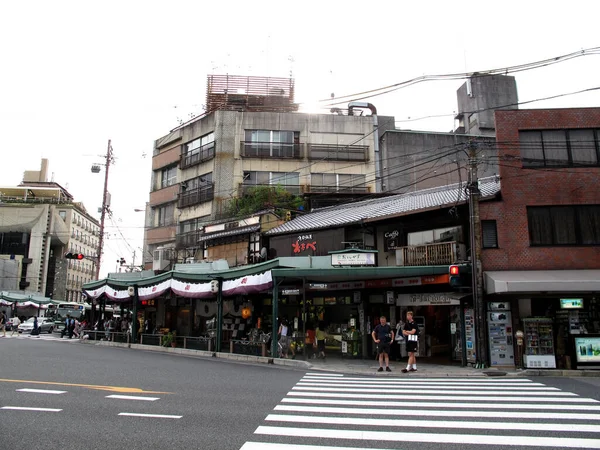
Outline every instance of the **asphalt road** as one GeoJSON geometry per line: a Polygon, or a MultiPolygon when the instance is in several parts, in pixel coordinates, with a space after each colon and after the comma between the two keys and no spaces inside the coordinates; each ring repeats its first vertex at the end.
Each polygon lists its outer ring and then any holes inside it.
{"type": "Polygon", "coordinates": [[[278,366],[256,365],[84,344],[77,342],[23,337],[0,340],[0,449],[18,448],[80,450],[190,449],[281,450],[418,449],[600,448],[600,378],[567,378],[503,379],[366,377],[301,371],[278,366]]]}

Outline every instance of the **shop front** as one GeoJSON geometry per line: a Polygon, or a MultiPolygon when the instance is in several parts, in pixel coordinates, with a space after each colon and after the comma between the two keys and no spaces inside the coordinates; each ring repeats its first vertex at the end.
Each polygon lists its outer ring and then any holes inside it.
{"type": "Polygon", "coordinates": [[[495,341],[504,334],[506,347],[515,354],[515,364],[519,367],[549,369],[600,369],[600,282],[600,270],[566,270],[562,271],[528,271],[484,272],[487,301],[488,336],[490,348],[491,362],[494,366],[494,349],[495,341]],[[518,331],[523,333],[522,346],[514,335],[518,331]]]}

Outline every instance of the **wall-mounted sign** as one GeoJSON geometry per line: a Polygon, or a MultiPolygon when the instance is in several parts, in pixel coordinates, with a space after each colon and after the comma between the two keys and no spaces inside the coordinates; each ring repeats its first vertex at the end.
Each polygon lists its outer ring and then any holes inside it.
{"type": "Polygon", "coordinates": [[[299,254],[307,250],[311,250],[316,253],[317,247],[317,241],[314,239],[312,234],[307,234],[298,236],[296,240],[292,242],[293,254],[299,254]]]}
{"type": "Polygon", "coordinates": [[[281,292],[282,295],[300,295],[300,289],[283,289],[281,292]]]}
{"type": "Polygon", "coordinates": [[[370,266],[375,265],[375,253],[364,253],[339,253],[331,255],[331,266],[370,266]]]}
{"type": "Polygon", "coordinates": [[[574,337],[576,358],[577,362],[589,362],[600,363],[600,337],[574,337]]]}
{"type": "Polygon", "coordinates": [[[560,305],[561,309],[582,309],[583,307],[583,299],[581,298],[576,298],[572,299],[560,299],[560,305]]]}
{"type": "Polygon", "coordinates": [[[460,300],[452,293],[418,293],[416,294],[399,294],[396,302],[397,306],[415,306],[438,305],[460,305],[460,300]]]}
{"type": "Polygon", "coordinates": [[[398,230],[391,230],[385,233],[384,234],[384,251],[387,251],[394,250],[398,247],[399,243],[399,239],[400,233],[398,230]]]}
{"type": "Polygon", "coordinates": [[[394,303],[394,292],[392,291],[387,291],[386,294],[386,300],[387,304],[389,304],[393,305],[394,303]]]}

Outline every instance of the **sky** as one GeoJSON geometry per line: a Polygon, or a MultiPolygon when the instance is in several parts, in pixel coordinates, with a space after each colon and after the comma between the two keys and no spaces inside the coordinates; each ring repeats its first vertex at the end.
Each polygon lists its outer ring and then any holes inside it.
{"type": "MultiPolygon", "coordinates": [[[[117,269],[116,261],[122,257],[129,263],[142,264],[144,216],[143,210],[149,197],[153,141],[203,111],[207,74],[295,77],[296,99],[304,112],[321,112],[319,100],[367,91],[425,75],[472,72],[524,64],[600,46],[597,22],[600,11],[600,1],[571,0],[559,9],[539,0],[467,3],[436,0],[417,2],[386,1],[245,1],[211,2],[174,0],[166,1],[72,1],[20,0],[0,4],[0,134],[0,187],[20,184],[24,170],[39,170],[42,157],[48,159],[50,178],[63,186],[98,220],[105,174],[91,174],[90,165],[102,163],[110,138],[116,161],[109,169],[108,189],[112,196],[111,217],[106,217],[106,236],[101,277],[117,269]]],[[[379,114],[395,116],[397,128],[448,132],[455,128],[456,92],[464,80],[426,82],[366,100],[376,106],[379,114]]],[[[519,101],[529,101],[600,86],[600,54],[593,54],[546,67],[516,74],[519,101]]],[[[600,90],[527,104],[524,108],[600,107],[600,90]]]]}

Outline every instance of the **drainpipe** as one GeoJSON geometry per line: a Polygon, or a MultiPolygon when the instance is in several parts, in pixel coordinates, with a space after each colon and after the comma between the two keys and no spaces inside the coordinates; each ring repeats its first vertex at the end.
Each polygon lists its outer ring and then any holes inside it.
{"type": "Polygon", "coordinates": [[[370,103],[364,102],[350,102],[348,106],[348,115],[353,117],[353,111],[355,108],[368,109],[371,111],[373,119],[373,127],[375,162],[376,192],[381,192],[384,190],[383,181],[381,174],[381,158],[379,148],[378,120],[376,107],[370,103]]]}

